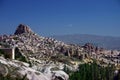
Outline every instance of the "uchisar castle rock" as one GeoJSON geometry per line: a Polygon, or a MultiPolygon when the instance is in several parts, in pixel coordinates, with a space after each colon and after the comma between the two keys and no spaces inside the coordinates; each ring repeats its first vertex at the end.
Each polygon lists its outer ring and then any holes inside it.
{"type": "Polygon", "coordinates": [[[116,68],[120,68],[120,52],[115,50],[106,50],[97,46],[95,46],[90,43],[86,43],[85,45],[81,46],[79,46],[75,44],[67,44],[65,43],[52,38],[44,37],[40,36],[31,30],[27,25],[21,24],[17,27],[17,28],[14,34],[15,35],[1,35],[0,38],[0,76],[9,76],[9,77],[14,79],[19,78],[21,79],[24,78],[27,80],[69,80],[69,75],[63,71],[66,68],[72,71],[76,71],[78,69],[78,65],[81,64],[88,63],[92,63],[94,59],[95,61],[96,59],[97,64],[101,66],[107,66],[108,64],[112,64],[116,66],[116,68]],[[14,49],[14,55],[11,53],[7,51],[8,52],[3,51],[7,49],[14,49]],[[14,58],[15,59],[10,59],[10,56],[14,56],[14,58]],[[7,55],[8,53],[10,54],[8,55],[7,55]]]}

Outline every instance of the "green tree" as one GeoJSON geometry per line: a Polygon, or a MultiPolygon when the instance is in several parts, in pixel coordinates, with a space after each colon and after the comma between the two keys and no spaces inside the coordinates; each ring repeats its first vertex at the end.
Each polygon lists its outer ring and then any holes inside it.
{"type": "Polygon", "coordinates": [[[107,67],[103,67],[96,64],[96,62],[94,62],[90,64],[83,64],[79,65],[79,70],[75,72],[73,72],[70,76],[70,80],[113,80],[114,76],[114,70],[115,72],[114,67],[113,65],[108,65],[107,67]]]}

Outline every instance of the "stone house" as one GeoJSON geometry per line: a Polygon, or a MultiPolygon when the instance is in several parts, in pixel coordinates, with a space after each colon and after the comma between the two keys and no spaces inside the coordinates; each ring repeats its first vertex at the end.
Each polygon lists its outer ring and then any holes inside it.
{"type": "Polygon", "coordinates": [[[5,58],[15,59],[15,48],[0,48],[0,49],[4,54],[5,58]]]}

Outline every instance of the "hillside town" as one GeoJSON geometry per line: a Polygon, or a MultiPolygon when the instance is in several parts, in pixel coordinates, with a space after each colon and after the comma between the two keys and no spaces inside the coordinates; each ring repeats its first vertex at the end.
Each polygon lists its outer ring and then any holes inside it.
{"type": "MultiPolygon", "coordinates": [[[[0,63],[5,64],[3,65],[11,66],[15,68],[19,67],[21,70],[20,72],[18,71],[22,76],[26,74],[28,73],[27,77],[30,80],[68,80],[69,78],[69,77],[62,69],[66,66],[71,70],[76,71],[79,64],[90,63],[93,61],[91,60],[96,60],[99,65],[104,67],[108,65],[109,64],[115,65],[116,67],[116,69],[120,69],[120,51],[116,50],[107,50],[98,46],[94,46],[91,42],[90,44],[89,42],[84,45],[78,46],[80,45],[72,44],[67,44],[61,41],[56,40],[56,39],[45,37],[40,36],[32,31],[29,27],[29,26],[22,24],[20,24],[13,35],[1,35],[0,38],[0,51],[2,51],[8,56],[5,56],[5,60],[2,56],[4,56],[2,53],[0,59],[0,63]],[[17,59],[22,60],[19,58],[24,58],[26,63],[16,61],[17,59]],[[32,78],[34,77],[29,77],[32,76],[38,76],[34,78],[41,77],[43,78],[33,79],[32,78]],[[38,75],[34,74],[35,71],[40,74],[42,74],[43,75],[38,75]],[[6,58],[11,58],[9,59],[13,61],[6,61],[6,58]],[[14,48],[14,51],[5,51],[8,49],[13,50],[14,48]],[[31,66],[31,68],[27,68],[30,66],[31,66]],[[31,72],[31,74],[30,74],[27,72],[31,72]],[[53,71],[51,70],[52,68],[53,70],[53,71]],[[25,69],[26,71],[26,72],[24,71],[25,69]],[[60,78],[62,79],[59,79],[60,78]]],[[[0,70],[2,70],[3,66],[2,67],[1,65],[0,70]]],[[[6,73],[0,73],[1,74],[7,74],[8,72],[6,73]]]]}

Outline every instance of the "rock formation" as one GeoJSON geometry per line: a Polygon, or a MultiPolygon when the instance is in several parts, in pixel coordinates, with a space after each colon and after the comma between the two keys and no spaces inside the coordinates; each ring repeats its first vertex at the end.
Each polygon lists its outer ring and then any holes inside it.
{"type": "Polygon", "coordinates": [[[31,33],[32,32],[30,28],[26,25],[22,24],[20,24],[17,28],[14,34],[16,35],[24,33],[31,33]]]}
{"type": "MultiPolygon", "coordinates": [[[[28,26],[21,24],[17,27],[17,28],[14,34],[16,35],[5,35],[1,36],[0,40],[0,44],[1,48],[3,46],[17,47],[19,49],[15,51],[16,55],[16,60],[15,62],[13,61],[8,62],[7,59],[0,58],[0,63],[8,65],[12,66],[16,68],[16,66],[20,68],[20,71],[15,72],[18,73],[22,75],[22,78],[26,73],[29,80],[68,80],[69,76],[62,71],[65,65],[66,66],[71,70],[77,70],[77,68],[79,64],[79,62],[76,62],[76,59],[80,61],[82,60],[85,62],[90,62],[89,57],[96,59],[103,60],[106,64],[108,61],[115,65],[119,61],[120,64],[119,56],[117,56],[120,52],[113,52],[112,54],[113,56],[110,55],[111,51],[105,51],[103,52],[102,50],[90,43],[85,44],[83,47],[81,46],[71,44],[67,44],[63,42],[50,38],[40,36],[34,33],[33,32],[28,26]],[[26,64],[21,62],[23,61],[30,65],[25,67],[24,67],[25,65],[23,64],[26,64]],[[95,53],[100,53],[98,52],[102,51],[102,54],[97,54],[95,53]],[[111,62],[111,57],[113,57],[113,59],[111,62]],[[20,64],[17,64],[18,62],[20,64]],[[4,62],[6,63],[1,63],[4,62]],[[15,64],[10,64],[13,63],[15,64]],[[87,61],[86,59],[87,57],[87,61]],[[36,73],[37,71],[37,75],[36,73]],[[88,55],[89,54],[91,55],[88,55]],[[93,57],[92,56],[93,54],[93,57]],[[17,60],[17,63],[16,62],[17,60]]],[[[4,70],[5,70],[3,67],[0,67],[0,72],[4,70]]],[[[6,75],[7,72],[4,72],[5,73],[1,73],[0,75],[6,75]]],[[[6,70],[7,71],[7,68],[6,70]]]]}
{"type": "Polygon", "coordinates": [[[69,77],[65,72],[58,70],[60,71],[48,71],[49,68],[47,68],[45,69],[44,67],[42,68],[46,70],[43,71],[47,71],[42,73],[41,72],[34,69],[28,66],[30,65],[27,63],[22,62],[18,61],[12,61],[10,60],[8,61],[2,57],[0,57],[0,80],[3,80],[4,78],[5,77],[9,77],[10,79],[11,80],[23,80],[23,77],[25,77],[25,80],[68,80],[69,78],[69,77]],[[26,78],[25,76],[26,74],[26,78]],[[2,78],[3,76],[3,79],[2,78]]]}

